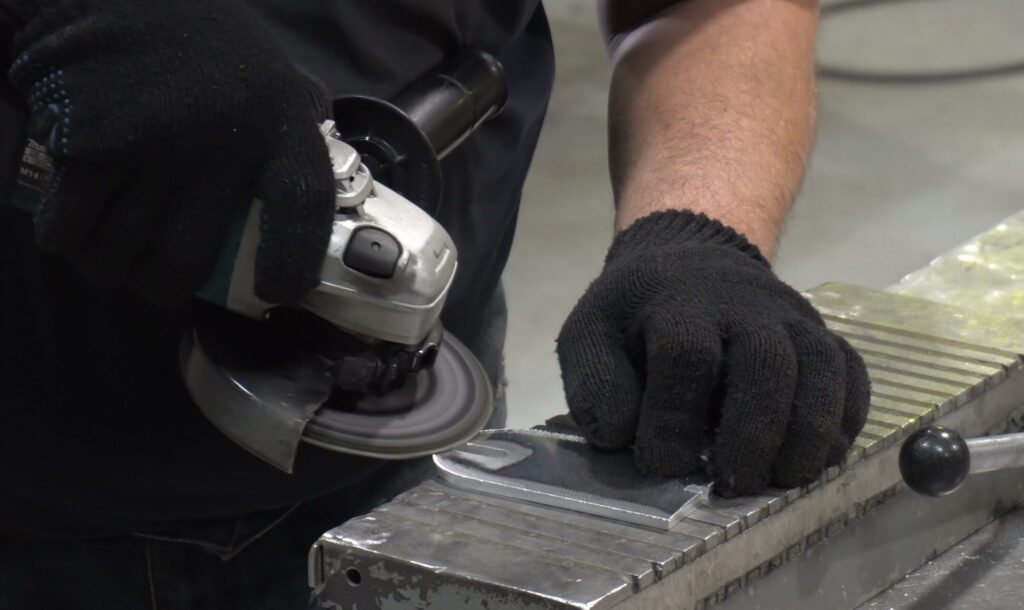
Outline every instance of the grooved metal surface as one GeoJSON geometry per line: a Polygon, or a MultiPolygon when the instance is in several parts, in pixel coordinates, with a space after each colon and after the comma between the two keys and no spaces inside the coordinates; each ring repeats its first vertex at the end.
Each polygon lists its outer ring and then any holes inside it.
{"type": "Polygon", "coordinates": [[[334,608],[477,608],[485,600],[491,607],[586,608],[694,608],[720,603],[831,537],[836,536],[892,497],[901,486],[895,466],[897,443],[922,424],[941,419],[958,422],[961,432],[981,434],[1008,417],[1016,397],[1001,391],[1004,382],[1021,374],[1022,331],[1003,335],[999,341],[970,343],[971,330],[988,323],[964,311],[917,299],[829,283],[808,295],[833,330],[846,338],[864,355],[874,387],[868,421],[844,464],[803,489],[775,490],[756,496],[730,500],[714,497],[667,532],[455,489],[436,481],[423,484],[363,517],[348,522],[323,535],[312,556],[318,562],[313,585],[320,589],[319,604],[334,608]],[[343,575],[350,569],[359,569],[362,584],[352,587],[343,575]]]}

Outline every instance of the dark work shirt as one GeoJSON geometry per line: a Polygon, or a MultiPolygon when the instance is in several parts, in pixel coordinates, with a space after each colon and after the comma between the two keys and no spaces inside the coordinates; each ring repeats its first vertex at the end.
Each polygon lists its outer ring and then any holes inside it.
{"type": "MultiPolygon", "coordinates": [[[[61,258],[42,254],[33,242],[30,218],[24,213],[0,205],[0,517],[0,527],[39,537],[84,537],[166,531],[211,520],[288,506],[344,487],[373,473],[381,463],[301,445],[294,475],[283,474],[240,449],[207,422],[185,393],[179,370],[179,342],[191,309],[155,307],[129,294],[97,288],[76,275],[61,258]]],[[[389,98],[458,47],[477,47],[500,58],[509,78],[510,99],[504,112],[465,142],[443,162],[445,195],[439,217],[457,243],[460,265],[443,317],[446,328],[472,346],[485,322],[482,311],[495,292],[512,240],[521,189],[545,111],[554,73],[550,36],[538,0],[372,0],[250,0],[297,64],[323,81],[331,94],[360,93],[389,98]]]]}

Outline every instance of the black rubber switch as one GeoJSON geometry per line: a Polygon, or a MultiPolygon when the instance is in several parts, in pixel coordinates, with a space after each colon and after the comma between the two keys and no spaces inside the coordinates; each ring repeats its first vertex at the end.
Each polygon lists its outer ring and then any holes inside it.
{"type": "Polygon", "coordinates": [[[343,256],[343,261],[345,265],[352,269],[370,276],[380,278],[390,278],[393,274],[402,252],[401,245],[392,235],[380,229],[373,227],[365,226],[356,229],[352,234],[343,256]]]}

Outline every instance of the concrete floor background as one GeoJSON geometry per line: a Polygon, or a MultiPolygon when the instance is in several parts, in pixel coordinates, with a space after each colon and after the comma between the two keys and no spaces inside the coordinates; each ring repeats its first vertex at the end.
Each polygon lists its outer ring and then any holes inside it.
{"type": "MultiPolygon", "coordinates": [[[[1024,76],[951,83],[887,86],[820,80],[818,139],[806,182],[790,217],[774,266],[780,277],[802,290],[833,279],[882,289],[936,256],[1024,207],[1024,76]]],[[[510,310],[507,362],[511,426],[530,426],[565,409],[553,345],[560,325],[587,285],[597,274],[611,235],[612,203],[607,173],[605,106],[610,70],[596,26],[594,0],[550,0],[546,3],[554,34],[558,67],[554,97],[534,165],[526,185],[518,233],[505,277],[510,310]]],[[[819,61],[824,64],[873,70],[944,70],[1024,60],[1024,4],[1017,0],[891,0],[824,16],[819,42],[819,61]]]]}

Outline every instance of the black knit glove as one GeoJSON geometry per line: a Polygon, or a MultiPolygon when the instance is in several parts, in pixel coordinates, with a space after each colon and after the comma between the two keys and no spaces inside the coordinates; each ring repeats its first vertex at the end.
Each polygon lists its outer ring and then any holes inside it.
{"type": "Polygon", "coordinates": [[[810,303],[774,275],[768,263],[742,235],[703,215],[670,210],[645,217],[617,236],[608,252],[605,268],[568,317],[558,339],[558,354],[571,415],[594,445],[611,449],[633,447],[639,470],[652,475],[679,476],[703,470],[702,454],[710,447],[708,467],[719,493],[729,496],[756,492],[771,484],[788,487],[809,483],[829,465],[839,464],[866,420],[870,387],[862,359],[844,340],[830,332],[810,303]]]}
{"type": "Polygon", "coordinates": [[[157,301],[179,301],[201,287],[213,268],[231,222],[256,196],[263,202],[256,274],[256,294],[271,302],[295,302],[316,285],[332,227],[334,188],[330,162],[317,122],[326,116],[324,94],[296,71],[254,14],[235,0],[0,0],[0,9],[19,23],[14,40],[14,63],[9,72],[10,81],[25,95],[30,110],[29,135],[46,145],[55,160],[55,172],[36,221],[36,239],[43,249],[68,256],[79,272],[104,285],[128,286],[157,301]]]}

